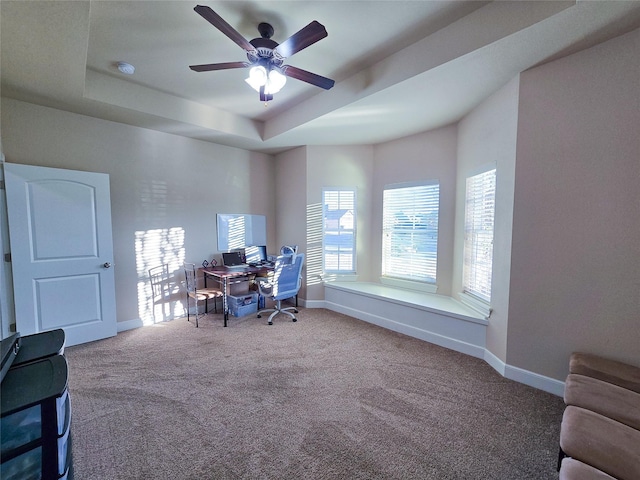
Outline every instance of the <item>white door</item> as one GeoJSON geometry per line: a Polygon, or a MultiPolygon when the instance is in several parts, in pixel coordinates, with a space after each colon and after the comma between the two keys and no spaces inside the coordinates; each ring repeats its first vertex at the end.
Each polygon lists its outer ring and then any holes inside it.
{"type": "Polygon", "coordinates": [[[109,176],[105,174],[13,164],[5,164],[5,176],[15,307],[16,328],[22,336],[63,327],[65,331],[66,345],[70,346],[116,335],[115,294],[111,221],[109,176]]]}

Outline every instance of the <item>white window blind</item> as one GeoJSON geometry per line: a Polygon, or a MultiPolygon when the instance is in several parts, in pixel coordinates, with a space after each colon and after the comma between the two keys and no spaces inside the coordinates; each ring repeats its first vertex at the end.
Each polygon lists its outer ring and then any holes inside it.
{"type": "Polygon", "coordinates": [[[355,240],[356,214],[355,203],[356,197],[354,189],[324,189],[323,194],[323,256],[324,272],[339,273],[355,272],[355,240]]]}
{"type": "Polygon", "coordinates": [[[383,250],[382,275],[390,277],[432,283],[436,283],[438,226],[439,198],[439,183],[435,181],[426,184],[414,185],[400,185],[386,186],[383,193],[383,250]]]}
{"type": "Polygon", "coordinates": [[[494,169],[466,179],[465,236],[464,245],[463,290],[467,293],[487,302],[491,301],[491,293],[494,223],[496,174],[496,170],[494,169]]]}

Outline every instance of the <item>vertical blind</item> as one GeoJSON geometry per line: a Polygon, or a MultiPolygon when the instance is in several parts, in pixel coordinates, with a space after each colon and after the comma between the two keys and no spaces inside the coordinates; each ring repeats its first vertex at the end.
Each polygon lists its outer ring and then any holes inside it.
{"type": "Polygon", "coordinates": [[[355,272],[355,228],[356,224],[355,189],[338,189],[334,190],[324,189],[323,194],[323,260],[325,272],[355,272]]]}
{"type": "Polygon", "coordinates": [[[494,223],[496,174],[496,169],[467,178],[466,187],[465,230],[463,278],[463,291],[479,298],[487,302],[491,301],[491,293],[494,223]]]}
{"type": "Polygon", "coordinates": [[[382,275],[391,277],[432,283],[436,283],[438,226],[439,198],[439,183],[435,181],[417,185],[402,185],[386,186],[383,193],[383,252],[382,275]]]}

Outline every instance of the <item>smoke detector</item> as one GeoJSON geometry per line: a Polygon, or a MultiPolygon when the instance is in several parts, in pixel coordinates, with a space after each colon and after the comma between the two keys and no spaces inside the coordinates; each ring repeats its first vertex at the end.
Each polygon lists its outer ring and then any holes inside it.
{"type": "Polygon", "coordinates": [[[133,75],[135,71],[135,67],[129,63],[120,61],[121,62],[117,62],[117,67],[120,72],[124,74],[131,75],[133,75]]]}

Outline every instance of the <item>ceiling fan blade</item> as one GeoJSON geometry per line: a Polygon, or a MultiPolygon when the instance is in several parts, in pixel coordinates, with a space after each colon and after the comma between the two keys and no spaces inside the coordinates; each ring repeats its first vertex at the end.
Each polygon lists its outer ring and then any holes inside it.
{"type": "Polygon", "coordinates": [[[327,90],[333,87],[335,83],[335,81],[331,79],[312,73],[296,67],[286,65],[281,67],[281,70],[283,74],[289,77],[297,79],[311,84],[327,90]]]}
{"type": "Polygon", "coordinates": [[[223,33],[247,52],[254,52],[256,51],[255,47],[230,25],[209,7],[201,5],[198,5],[193,9],[206,20],[210,22],[215,27],[219,29],[223,33]]]}
{"type": "Polygon", "coordinates": [[[313,21],[302,29],[277,46],[274,50],[280,57],[285,58],[289,57],[301,50],[309,46],[326,37],[328,34],[324,26],[317,21],[313,21]]]}
{"type": "Polygon", "coordinates": [[[202,64],[200,65],[191,65],[189,68],[194,71],[198,72],[202,72],[219,70],[239,68],[245,68],[251,65],[247,62],[227,62],[225,63],[202,64]]]}

